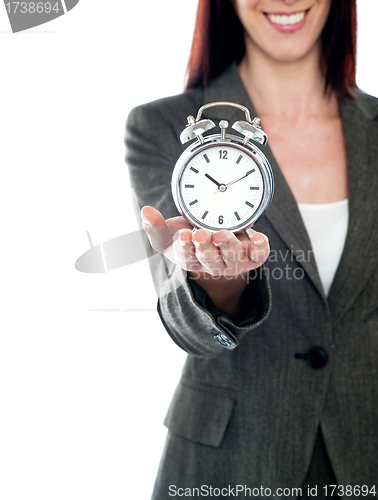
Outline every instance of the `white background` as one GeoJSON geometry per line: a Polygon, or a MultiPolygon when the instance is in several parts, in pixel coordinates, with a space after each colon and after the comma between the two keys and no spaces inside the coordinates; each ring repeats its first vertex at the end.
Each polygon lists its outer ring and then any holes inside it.
{"type": "MultiPolygon", "coordinates": [[[[29,31],[12,35],[4,7],[0,6],[1,86],[0,122],[2,307],[0,333],[0,494],[2,500],[37,498],[41,500],[149,499],[166,432],[162,422],[186,355],[163,330],[155,309],[156,299],[146,261],[104,274],[82,274],[74,269],[75,260],[90,247],[85,231],[90,231],[94,245],[138,228],[133,213],[123,145],[124,124],[129,110],[137,104],[180,92],[189,51],[197,0],[121,1],[83,0],[64,17],[29,31]]],[[[369,0],[359,0],[358,86],[378,97],[378,72],[376,62],[378,4],[369,0]]]]}

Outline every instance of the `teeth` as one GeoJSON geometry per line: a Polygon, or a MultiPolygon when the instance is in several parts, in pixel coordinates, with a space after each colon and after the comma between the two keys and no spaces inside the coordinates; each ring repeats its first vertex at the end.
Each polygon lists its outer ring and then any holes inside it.
{"type": "Polygon", "coordinates": [[[290,15],[283,15],[267,14],[267,15],[272,22],[276,24],[285,25],[292,25],[297,23],[303,20],[305,15],[305,11],[302,12],[290,15]]]}

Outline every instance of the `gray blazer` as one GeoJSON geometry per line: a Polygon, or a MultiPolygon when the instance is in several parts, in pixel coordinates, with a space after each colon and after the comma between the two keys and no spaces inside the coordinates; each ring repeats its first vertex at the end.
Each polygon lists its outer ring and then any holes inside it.
{"type": "MultiPolygon", "coordinates": [[[[169,431],[155,487],[154,498],[167,500],[169,484],[184,487],[243,485],[260,488],[301,487],[309,466],[317,431],[320,426],[335,475],[340,485],[373,485],[378,483],[378,221],[378,99],[356,90],[356,100],[339,98],[347,148],[349,180],[349,225],[344,251],[327,299],[323,292],[310,242],[294,198],[268,146],[262,147],[273,168],[275,179],[275,194],[268,212],[255,227],[269,236],[272,253],[263,270],[249,282],[248,291],[255,299],[254,322],[241,329],[222,316],[215,318],[195,300],[184,271],[162,258],[151,266],[159,296],[158,309],[165,327],[172,339],[189,354],[165,421],[169,431]],[[297,353],[305,354],[314,346],[320,347],[328,354],[328,362],[320,369],[316,369],[297,353]],[[221,332],[235,344],[228,349],[213,338],[221,332]]],[[[126,126],[126,160],[140,206],[151,205],[160,210],[166,218],[177,215],[170,191],[171,173],[177,159],[185,147],[178,141],[188,115],[195,114],[201,105],[215,101],[233,101],[247,106],[255,117],[254,109],[234,65],[205,88],[193,89],[183,94],[143,105],[131,111],[126,126]]],[[[216,120],[225,119],[231,123],[242,118],[241,111],[230,108],[210,108],[205,116],[216,120]]],[[[328,140],[319,128],[318,143],[328,140]]]]}

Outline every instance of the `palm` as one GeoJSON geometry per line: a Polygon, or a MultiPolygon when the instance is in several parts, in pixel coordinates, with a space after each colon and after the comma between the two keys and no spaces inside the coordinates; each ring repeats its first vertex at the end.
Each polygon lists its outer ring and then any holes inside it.
{"type": "Polygon", "coordinates": [[[228,274],[235,275],[257,267],[266,259],[269,253],[269,246],[266,240],[263,241],[263,247],[260,251],[248,238],[244,233],[235,234],[226,230],[222,230],[218,233],[212,234],[202,228],[193,234],[193,226],[183,217],[179,216],[165,220],[161,213],[151,207],[144,207],[143,212],[144,218],[144,227],[148,235],[153,248],[187,271],[199,271],[214,274],[228,274]],[[220,247],[220,241],[227,242],[227,247],[220,247]],[[205,242],[202,247],[200,241],[205,242]]]}

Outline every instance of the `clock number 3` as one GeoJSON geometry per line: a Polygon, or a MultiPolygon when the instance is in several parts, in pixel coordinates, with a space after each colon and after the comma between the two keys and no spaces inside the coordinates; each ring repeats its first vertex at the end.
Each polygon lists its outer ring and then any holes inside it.
{"type": "Polygon", "coordinates": [[[227,159],[227,152],[228,154],[227,150],[220,150],[219,153],[220,159],[227,159]]]}

